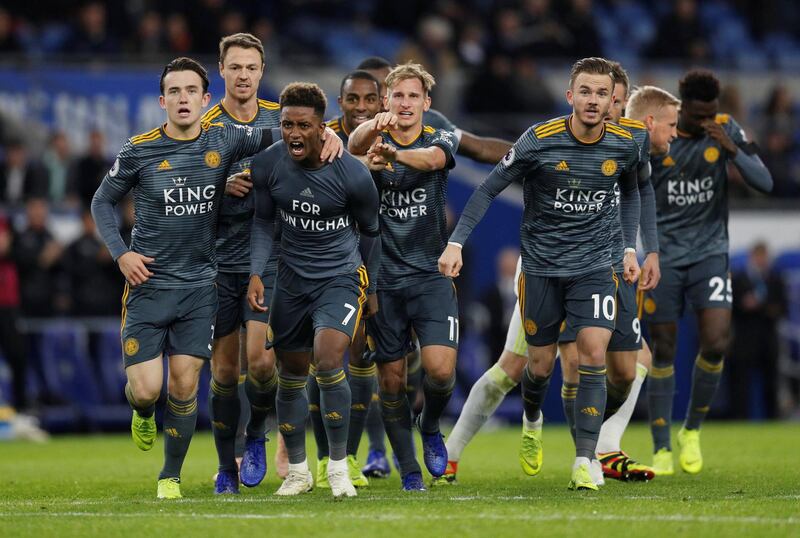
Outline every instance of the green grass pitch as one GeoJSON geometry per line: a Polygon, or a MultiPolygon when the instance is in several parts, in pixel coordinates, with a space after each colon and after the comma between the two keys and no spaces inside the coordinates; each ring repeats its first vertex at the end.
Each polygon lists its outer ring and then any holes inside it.
{"type": "MultiPolygon", "coordinates": [[[[212,439],[207,432],[194,438],[182,475],[183,501],[159,501],[155,499],[156,476],[160,468],[163,446],[161,436],[152,452],[142,454],[125,435],[58,437],[48,444],[0,443],[0,536],[128,536],[155,538],[202,536],[313,536],[363,538],[378,536],[390,538],[438,537],[567,536],[577,537],[632,536],[739,536],[800,537],[800,427],[797,423],[739,424],[709,423],[703,430],[704,471],[698,476],[687,476],[678,469],[674,477],[660,477],[649,483],[622,483],[611,480],[600,492],[571,492],[566,489],[573,452],[567,430],[559,426],[545,426],[545,467],[538,477],[523,476],[517,460],[518,429],[503,429],[481,433],[462,455],[458,486],[434,488],[423,494],[403,494],[396,472],[387,480],[373,480],[370,489],[359,491],[359,497],[335,503],[324,489],[294,499],[278,498],[271,495],[278,485],[270,456],[270,469],[265,483],[236,497],[215,498],[211,478],[216,462],[212,439]]],[[[624,439],[627,451],[649,463],[650,436],[645,426],[632,426],[624,439]]]]}

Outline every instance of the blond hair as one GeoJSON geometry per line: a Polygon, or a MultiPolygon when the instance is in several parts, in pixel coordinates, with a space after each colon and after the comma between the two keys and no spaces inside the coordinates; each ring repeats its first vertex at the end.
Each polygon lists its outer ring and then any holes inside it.
{"type": "Polygon", "coordinates": [[[400,64],[390,71],[385,80],[387,87],[390,88],[400,81],[408,79],[419,79],[426,94],[428,94],[436,84],[434,77],[424,69],[422,65],[410,61],[404,64],[400,64]]]}
{"type": "Polygon", "coordinates": [[[657,110],[667,106],[680,106],[681,101],[669,92],[658,87],[646,85],[635,89],[627,103],[626,112],[627,117],[637,120],[643,121],[647,115],[654,115],[657,110]]]}

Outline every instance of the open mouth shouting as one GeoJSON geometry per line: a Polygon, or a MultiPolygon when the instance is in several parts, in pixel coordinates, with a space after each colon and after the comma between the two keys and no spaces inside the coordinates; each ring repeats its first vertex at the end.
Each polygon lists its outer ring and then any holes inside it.
{"type": "Polygon", "coordinates": [[[294,141],[288,143],[290,154],[296,158],[303,157],[305,153],[305,146],[303,142],[299,141],[294,141]]]}

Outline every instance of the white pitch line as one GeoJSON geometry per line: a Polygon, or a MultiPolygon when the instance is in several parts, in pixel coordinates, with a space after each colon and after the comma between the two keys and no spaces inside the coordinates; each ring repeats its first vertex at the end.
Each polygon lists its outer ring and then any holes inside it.
{"type": "MultiPolygon", "coordinates": [[[[644,515],[630,516],[626,515],[557,513],[536,515],[520,514],[501,515],[490,513],[471,514],[473,519],[484,520],[533,522],[557,521],[604,521],[615,522],[624,521],[639,522],[644,521],[690,523],[769,525],[781,525],[800,526],[800,518],[791,517],[783,518],[752,516],[712,516],[674,515],[644,515]]],[[[107,513],[77,512],[26,512],[20,513],[0,512],[0,518],[44,517],[97,518],[142,518],[160,516],[169,518],[216,519],[286,520],[313,517],[314,514],[281,513],[273,514],[218,514],[174,512],[107,513]]],[[[353,513],[346,516],[350,519],[356,519],[374,521],[398,521],[405,522],[411,520],[430,521],[430,516],[419,514],[384,514],[374,515],[353,513]]],[[[440,514],[436,516],[438,520],[464,521],[472,519],[463,515],[448,515],[440,514]]]]}

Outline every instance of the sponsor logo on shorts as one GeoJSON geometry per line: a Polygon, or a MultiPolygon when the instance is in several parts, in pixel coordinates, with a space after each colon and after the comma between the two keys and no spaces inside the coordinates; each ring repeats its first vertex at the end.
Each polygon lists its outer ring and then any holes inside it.
{"type": "Polygon", "coordinates": [[[219,152],[211,150],[205,153],[204,160],[206,165],[211,168],[217,168],[221,162],[221,158],[219,152]]]}
{"type": "Polygon", "coordinates": [[[714,163],[719,159],[720,153],[719,149],[713,146],[711,146],[706,148],[703,154],[704,159],[709,163],[714,163]]]}
{"type": "Polygon", "coordinates": [[[526,319],[524,324],[526,333],[531,336],[535,335],[536,334],[538,330],[538,326],[537,325],[534,321],[530,319],[526,319]]]}
{"type": "Polygon", "coordinates": [[[653,314],[656,310],[656,305],[655,301],[651,298],[646,298],[644,304],[644,309],[647,314],[653,314]]]}
{"type": "Polygon", "coordinates": [[[606,176],[612,176],[617,170],[618,166],[616,161],[612,159],[608,159],[603,162],[601,166],[602,173],[606,176]]]}
{"type": "Polygon", "coordinates": [[[135,338],[131,337],[126,339],[124,343],[124,351],[127,356],[132,356],[137,354],[139,349],[139,341],[135,338]]]}

